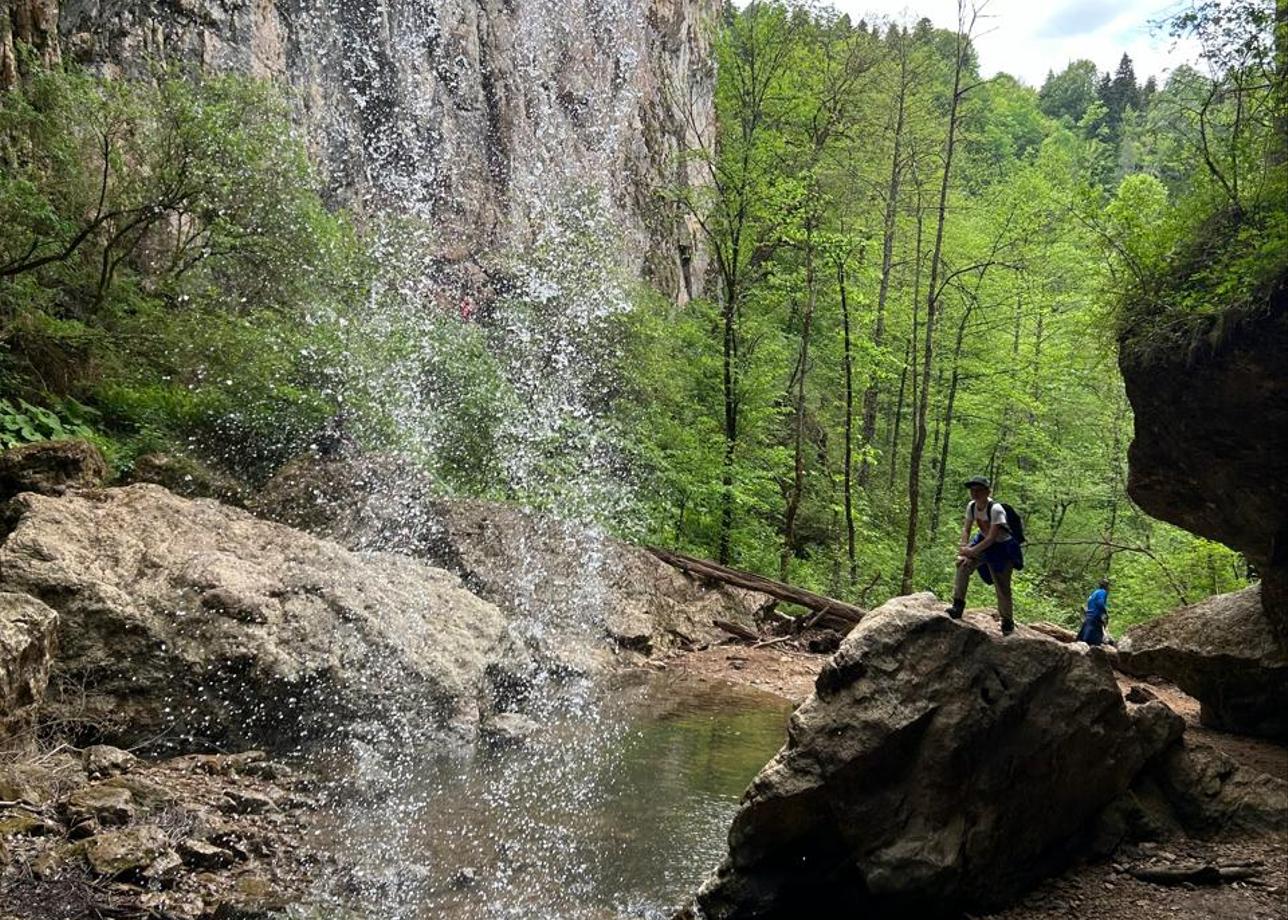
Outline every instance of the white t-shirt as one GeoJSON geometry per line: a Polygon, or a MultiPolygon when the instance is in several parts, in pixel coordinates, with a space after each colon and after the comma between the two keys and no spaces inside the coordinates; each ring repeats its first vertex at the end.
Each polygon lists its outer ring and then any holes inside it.
{"type": "Polygon", "coordinates": [[[965,514],[964,523],[968,524],[974,519],[986,537],[992,523],[1000,524],[1003,528],[995,542],[1004,542],[1011,539],[1006,513],[1001,503],[994,501],[989,507],[986,503],[977,514],[975,510],[975,503],[972,499],[967,505],[965,514]]]}

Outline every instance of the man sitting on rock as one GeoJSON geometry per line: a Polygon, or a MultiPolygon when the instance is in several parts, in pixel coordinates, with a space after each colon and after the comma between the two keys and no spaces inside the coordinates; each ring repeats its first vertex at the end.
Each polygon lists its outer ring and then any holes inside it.
{"type": "Polygon", "coordinates": [[[991,484],[987,478],[976,476],[964,483],[972,498],[966,509],[964,524],[956,560],[957,570],[954,584],[952,605],[945,611],[955,620],[963,615],[970,576],[978,570],[983,581],[995,587],[1003,635],[1009,635],[1014,629],[1011,572],[1023,565],[1019,541],[1013,539],[1005,507],[991,498],[991,484]],[[979,527],[979,533],[971,540],[973,527],[979,527]]]}

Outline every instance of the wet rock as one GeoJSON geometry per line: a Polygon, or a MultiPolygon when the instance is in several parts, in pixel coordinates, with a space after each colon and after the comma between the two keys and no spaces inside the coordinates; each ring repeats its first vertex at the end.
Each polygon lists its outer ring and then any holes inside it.
{"type": "Polygon", "coordinates": [[[38,814],[21,810],[12,810],[5,812],[0,812],[0,839],[11,836],[40,836],[60,832],[59,826],[38,814]]]}
{"type": "Polygon", "coordinates": [[[1103,809],[1125,792],[1147,762],[1174,740],[1179,720],[1159,704],[1148,704],[1129,715],[1105,655],[1084,646],[1060,644],[1022,626],[1004,640],[992,620],[972,613],[958,623],[942,615],[943,602],[926,593],[893,600],[872,613],[851,633],[817,678],[815,693],[792,715],[787,744],[751,783],[731,829],[729,857],[697,894],[697,904],[711,920],[819,915],[916,916],[960,910],[985,910],[1006,903],[1045,875],[1057,871],[1089,843],[1085,831],[1103,809]]]}
{"type": "Polygon", "coordinates": [[[184,863],[179,854],[171,850],[167,850],[140,871],[140,875],[145,881],[158,885],[168,885],[173,883],[183,869],[184,863]]]}
{"type": "Polygon", "coordinates": [[[32,873],[35,878],[43,880],[52,880],[62,874],[67,868],[70,862],[79,857],[83,844],[63,842],[41,851],[29,864],[32,873]]]}
{"type": "Polygon", "coordinates": [[[150,866],[169,850],[169,842],[164,832],[156,826],[136,826],[125,829],[105,832],[87,840],[82,844],[84,855],[92,870],[99,875],[112,878],[150,866]]]}
{"type": "Polygon", "coordinates": [[[195,768],[207,774],[229,776],[251,771],[255,765],[265,761],[267,757],[266,753],[261,751],[248,751],[233,754],[194,755],[187,759],[195,768]]]}
{"type": "Polygon", "coordinates": [[[250,790],[229,789],[224,792],[224,800],[220,806],[222,811],[233,814],[242,815],[263,814],[279,810],[278,806],[270,796],[250,790]]]}
{"type": "Polygon", "coordinates": [[[303,739],[325,737],[350,725],[359,713],[395,732],[419,735],[425,726],[476,725],[494,672],[523,673],[528,658],[499,610],[464,589],[455,575],[392,553],[358,553],[208,500],[185,500],[153,485],[135,485],[55,499],[26,493],[12,502],[13,529],[0,549],[0,587],[44,597],[60,613],[60,653],[53,669],[63,685],[88,691],[47,701],[53,715],[64,714],[103,725],[104,741],[125,745],[162,737],[175,746],[207,744],[210,738],[231,746],[277,745],[293,748],[303,739]],[[213,612],[201,598],[220,589],[258,604],[259,623],[213,612]]]}
{"type": "Polygon", "coordinates": [[[540,731],[540,725],[534,720],[522,714],[508,712],[495,714],[484,721],[480,727],[480,735],[481,739],[494,744],[523,744],[540,731]]]}
{"type": "Polygon", "coordinates": [[[226,849],[196,838],[188,838],[179,843],[177,849],[179,855],[185,864],[195,869],[216,870],[226,868],[234,863],[236,859],[233,853],[226,849]]]}
{"type": "Polygon", "coordinates": [[[95,488],[102,485],[110,471],[99,449],[89,442],[78,438],[52,441],[44,441],[12,448],[0,454],[0,502],[24,491],[49,495],[60,495],[71,489],[95,488]]]}
{"type": "MultiPolygon", "coordinates": [[[[500,607],[518,625],[541,623],[523,636],[549,666],[573,672],[596,671],[616,663],[615,654],[647,654],[676,645],[714,640],[723,634],[711,625],[714,618],[752,625],[757,612],[771,602],[761,594],[699,583],[641,549],[611,538],[596,528],[500,503],[442,500],[427,476],[404,461],[379,455],[330,461],[308,456],[288,464],[265,488],[255,508],[261,515],[323,534],[353,548],[391,550],[421,557],[459,574],[471,590],[500,607]]],[[[520,701],[511,693],[495,702],[502,708],[520,701]]],[[[503,685],[510,676],[522,684],[522,675],[499,675],[497,683],[503,685]]]]}
{"type": "Polygon", "coordinates": [[[228,504],[240,507],[245,505],[248,497],[248,490],[242,483],[189,457],[160,453],[151,453],[136,458],[126,476],[128,483],[155,483],[178,495],[190,498],[212,498],[228,504]]]}
{"type": "Polygon", "coordinates": [[[53,799],[59,784],[58,778],[52,770],[37,764],[12,763],[0,767],[0,800],[20,802],[38,806],[44,805],[53,799]]]}
{"type": "Polygon", "coordinates": [[[103,825],[119,825],[127,823],[135,817],[137,811],[133,796],[128,789],[100,784],[84,787],[76,790],[69,795],[65,807],[69,822],[73,824],[79,824],[91,819],[103,825]]]}
{"type": "Polygon", "coordinates": [[[109,745],[92,745],[83,750],[83,760],[86,772],[92,780],[130,772],[138,763],[138,759],[131,753],[109,745]]]}
{"type": "Polygon", "coordinates": [[[1118,662],[1120,669],[1137,676],[1156,675],[1171,681],[1201,702],[1201,722],[1216,728],[1288,740],[1288,654],[1279,645],[1261,609],[1259,585],[1231,594],[1217,596],[1128,629],[1119,645],[1118,662]]]}
{"type": "Polygon", "coordinates": [[[271,879],[262,875],[250,874],[238,878],[233,894],[215,908],[213,920],[268,920],[269,916],[290,907],[294,899],[271,879]]]}
{"type": "Polygon", "coordinates": [[[54,610],[28,594],[0,591],[0,746],[13,746],[30,733],[37,710],[44,697],[55,647],[58,619],[54,610]]]}

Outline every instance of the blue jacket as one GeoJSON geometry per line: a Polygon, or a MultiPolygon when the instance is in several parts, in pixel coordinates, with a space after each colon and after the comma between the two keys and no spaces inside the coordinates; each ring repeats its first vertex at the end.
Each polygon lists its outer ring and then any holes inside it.
{"type": "Polygon", "coordinates": [[[1097,588],[1088,599],[1083,623],[1076,640],[1085,642],[1090,645],[1099,645],[1105,642],[1105,628],[1107,621],[1107,591],[1102,588],[1097,588]]]}

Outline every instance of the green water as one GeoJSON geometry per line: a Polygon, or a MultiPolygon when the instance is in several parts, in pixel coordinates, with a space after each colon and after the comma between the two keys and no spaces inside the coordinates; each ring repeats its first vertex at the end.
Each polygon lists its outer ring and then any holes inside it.
{"type": "Polygon", "coordinates": [[[483,748],[471,756],[430,756],[401,769],[396,798],[374,808],[356,808],[335,831],[334,848],[366,867],[357,898],[370,918],[401,920],[512,917],[528,920],[597,918],[665,918],[724,856],[727,831],[739,798],[750,780],[783,743],[790,704],[758,691],[660,675],[641,675],[598,694],[592,701],[547,714],[540,734],[524,747],[483,748]]]}

